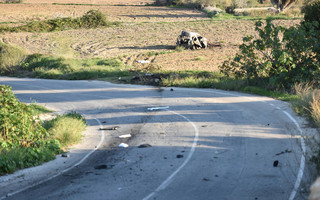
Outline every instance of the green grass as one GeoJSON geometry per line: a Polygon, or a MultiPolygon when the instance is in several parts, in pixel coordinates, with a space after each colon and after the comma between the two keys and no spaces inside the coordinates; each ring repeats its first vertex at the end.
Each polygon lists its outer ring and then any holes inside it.
{"type": "Polygon", "coordinates": [[[83,117],[79,114],[75,112],[73,112],[60,116],[58,116],[54,119],[50,121],[44,123],[44,126],[50,134],[52,134],[54,138],[58,140],[62,146],[63,147],[67,147],[74,144],[78,143],[81,139],[82,137],[82,133],[85,129],[86,127],[86,123],[83,117]]]}
{"type": "Polygon", "coordinates": [[[96,79],[110,77],[115,77],[126,76],[130,74],[128,67],[124,65],[121,61],[115,58],[113,59],[101,59],[97,58],[89,59],[58,58],[43,55],[39,54],[34,54],[27,57],[18,70],[13,72],[11,75],[18,75],[21,77],[26,76],[39,78],[54,79],[79,80],[96,79]]]}
{"type": "Polygon", "coordinates": [[[28,104],[30,114],[33,116],[38,116],[39,114],[52,113],[53,111],[46,108],[42,106],[37,104],[38,103],[33,103],[29,105],[28,104]]]}
{"type": "Polygon", "coordinates": [[[25,58],[25,52],[21,49],[20,48],[5,44],[5,43],[0,42],[0,73],[5,74],[5,73],[14,71],[17,67],[17,66],[21,64],[21,63],[25,58]]]}

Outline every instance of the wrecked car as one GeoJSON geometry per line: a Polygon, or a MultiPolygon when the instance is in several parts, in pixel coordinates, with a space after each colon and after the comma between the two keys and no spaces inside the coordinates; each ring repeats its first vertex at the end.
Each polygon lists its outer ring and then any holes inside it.
{"type": "Polygon", "coordinates": [[[208,47],[207,40],[206,38],[197,33],[193,32],[186,31],[182,31],[181,33],[182,34],[178,36],[177,41],[177,46],[182,46],[186,48],[187,49],[197,49],[206,48],[208,47]]]}

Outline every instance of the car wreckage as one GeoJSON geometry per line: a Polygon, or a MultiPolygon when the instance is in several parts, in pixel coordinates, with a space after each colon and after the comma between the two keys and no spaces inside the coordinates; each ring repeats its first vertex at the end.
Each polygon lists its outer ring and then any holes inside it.
{"type": "Polygon", "coordinates": [[[181,35],[178,36],[177,41],[177,46],[182,46],[186,48],[187,49],[196,49],[207,48],[208,46],[207,39],[199,34],[194,32],[184,31],[183,32],[182,30],[181,35]]]}

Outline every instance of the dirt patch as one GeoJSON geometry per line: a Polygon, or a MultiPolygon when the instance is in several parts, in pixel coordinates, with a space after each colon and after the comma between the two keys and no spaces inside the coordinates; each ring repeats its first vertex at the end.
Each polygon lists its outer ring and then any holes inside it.
{"type": "Polygon", "coordinates": [[[182,8],[155,7],[153,6],[125,6],[95,5],[91,6],[87,5],[64,5],[42,4],[0,4],[0,22],[4,22],[25,23],[29,21],[51,19],[59,17],[80,17],[90,10],[98,10],[108,17],[108,19],[112,21],[131,22],[160,22],[191,21],[208,19],[206,14],[197,10],[182,8]]]}

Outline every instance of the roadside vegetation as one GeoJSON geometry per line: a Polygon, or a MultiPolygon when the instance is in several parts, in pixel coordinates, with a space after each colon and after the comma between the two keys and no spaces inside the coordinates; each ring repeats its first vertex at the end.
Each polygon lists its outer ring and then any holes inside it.
{"type": "Polygon", "coordinates": [[[59,17],[58,18],[50,19],[42,21],[33,21],[21,26],[13,27],[5,25],[0,26],[0,33],[3,32],[46,32],[61,31],[71,29],[75,29],[86,28],[86,29],[102,27],[107,27],[119,25],[119,22],[111,22],[107,20],[106,16],[101,13],[100,11],[96,10],[91,10],[81,17],[76,18],[68,17],[63,18],[59,17]]]}
{"type": "MultiPolygon", "coordinates": [[[[239,53],[223,63],[218,72],[189,70],[179,71],[163,71],[160,65],[144,64],[139,68],[124,64],[121,60],[121,56],[114,58],[74,58],[56,57],[52,55],[37,54],[28,54],[21,48],[0,42],[0,74],[10,76],[76,80],[98,79],[123,83],[148,84],[166,87],[176,86],[202,88],[215,88],[227,90],[234,90],[268,96],[291,102],[296,112],[308,118],[314,126],[320,127],[320,94],[319,90],[320,76],[319,59],[320,55],[319,24],[320,2],[315,0],[305,4],[303,8],[305,14],[301,24],[287,28],[273,23],[273,19],[302,16],[294,11],[288,13],[270,14],[263,11],[254,11],[250,13],[236,14],[234,9],[249,6],[260,6],[257,1],[247,1],[245,5],[240,5],[235,1],[207,1],[214,6],[229,9],[229,13],[209,12],[213,20],[246,19],[268,19],[261,21],[256,21],[255,28],[257,37],[249,36],[243,38],[243,42],[239,47],[239,53]]],[[[17,120],[1,130],[2,137],[0,153],[0,174],[12,172],[17,169],[35,165],[51,159],[64,148],[77,142],[81,139],[81,132],[85,127],[85,121],[76,113],[72,113],[65,116],[59,116],[53,120],[43,124],[30,120],[35,113],[29,112],[26,106],[20,103],[14,103],[12,107],[19,107],[19,111],[10,111],[29,118],[29,126],[33,126],[35,134],[22,134],[13,132],[20,129],[17,120]]],[[[15,27],[5,26],[0,26],[0,32],[44,32],[61,31],[69,29],[107,27],[119,24],[110,22],[98,11],[90,11],[80,18],[58,18],[36,22],[31,22],[25,25],[15,27]]],[[[178,47],[164,52],[149,53],[149,57],[160,54],[166,54],[186,51],[182,48],[178,47]]],[[[175,5],[182,5],[190,1],[171,1],[175,5]]],[[[191,1],[199,3],[195,7],[208,6],[202,1],[191,1]]],[[[205,61],[206,57],[197,57],[195,61],[205,61]]],[[[320,157],[320,150],[314,160],[320,157]]],[[[320,158],[317,162],[320,172],[320,158]]],[[[3,86],[7,91],[9,96],[9,89],[3,86]]],[[[4,106],[0,111],[4,112],[4,106]]]]}
{"type": "Polygon", "coordinates": [[[46,113],[50,111],[36,104],[27,105],[20,102],[14,95],[9,86],[0,85],[0,175],[12,173],[16,170],[38,165],[55,158],[55,155],[62,152],[61,147],[65,148],[69,145],[81,140],[81,133],[86,127],[84,119],[78,113],[71,113],[64,116],[60,116],[53,120],[43,124],[36,116],[40,113],[46,113]],[[67,128],[61,128],[61,125],[67,125],[67,128]]]}

